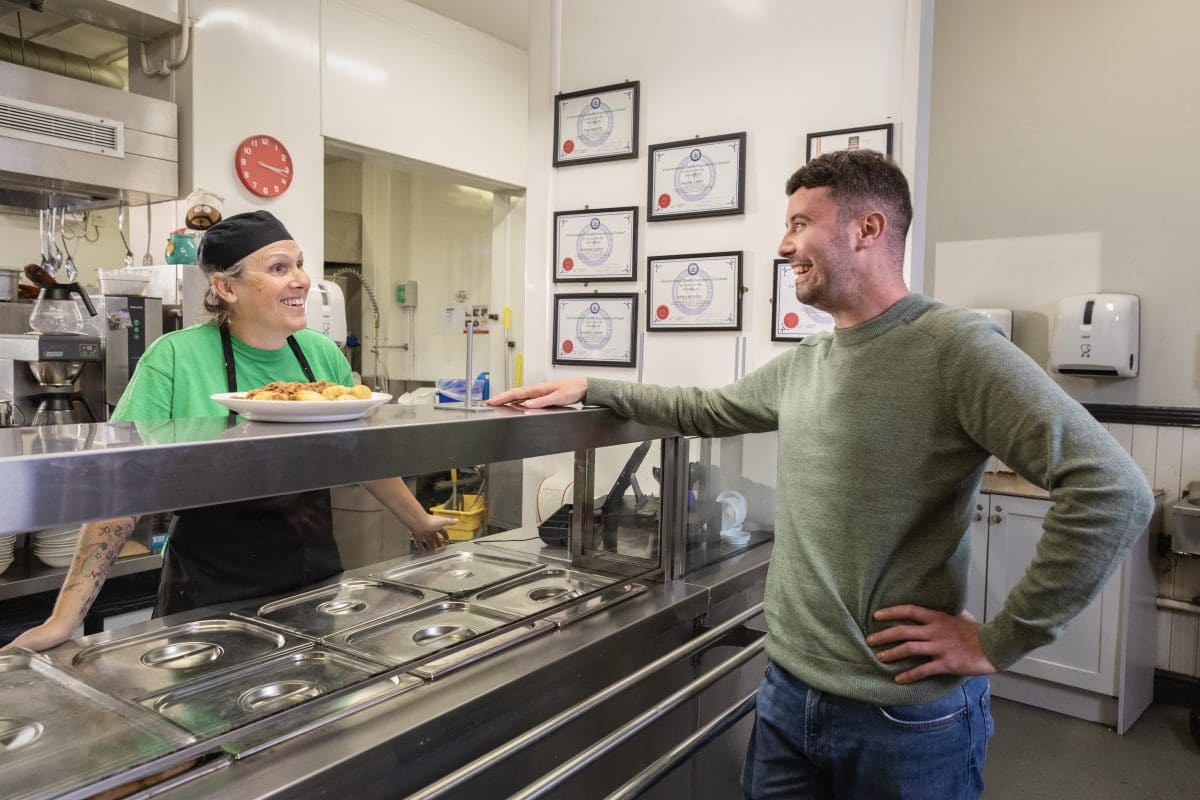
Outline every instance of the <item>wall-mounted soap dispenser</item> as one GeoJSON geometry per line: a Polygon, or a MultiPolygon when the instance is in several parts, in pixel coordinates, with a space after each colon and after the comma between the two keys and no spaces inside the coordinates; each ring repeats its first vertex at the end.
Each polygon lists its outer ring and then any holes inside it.
{"type": "Polygon", "coordinates": [[[1011,309],[999,308],[971,308],[969,310],[986,318],[990,321],[997,325],[1008,339],[1012,340],[1013,324],[1013,313],[1011,309]]]}
{"type": "Polygon", "coordinates": [[[1050,368],[1061,374],[1097,377],[1135,377],[1138,373],[1139,349],[1139,297],[1130,294],[1099,293],[1066,297],[1058,302],[1050,352],[1050,368]]]}

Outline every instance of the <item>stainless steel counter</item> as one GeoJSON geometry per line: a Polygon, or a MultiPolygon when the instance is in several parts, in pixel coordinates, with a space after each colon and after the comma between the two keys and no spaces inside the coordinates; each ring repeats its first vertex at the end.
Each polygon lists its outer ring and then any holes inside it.
{"type": "Polygon", "coordinates": [[[164,511],[433,471],[453,466],[493,462],[675,436],[676,432],[642,425],[600,408],[536,410],[502,408],[485,415],[387,404],[367,419],[333,423],[277,424],[218,417],[147,422],[0,429],[0,486],[6,487],[7,501],[0,506],[0,533],[22,532],[99,518],[164,511]]]}

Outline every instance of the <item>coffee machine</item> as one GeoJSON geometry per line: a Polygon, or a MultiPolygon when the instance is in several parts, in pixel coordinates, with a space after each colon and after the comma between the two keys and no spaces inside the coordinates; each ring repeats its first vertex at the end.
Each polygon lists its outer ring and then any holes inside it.
{"type": "Polygon", "coordinates": [[[20,334],[0,334],[0,409],[7,425],[46,425],[101,421],[97,409],[79,383],[85,373],[96,374],[102,358],[101,339],[95,336],[29,332],[20,334]]]}
{"type": "Polygon", "coordinates": [[[148,346],[162,334],[164,321],[163,300],[157,297],[114,295],[104,295],[102,306],[103,321],[100,326],[104,337],[104,398],[109,409],[114,408],[123,393],[138,362],[148,346]]]}

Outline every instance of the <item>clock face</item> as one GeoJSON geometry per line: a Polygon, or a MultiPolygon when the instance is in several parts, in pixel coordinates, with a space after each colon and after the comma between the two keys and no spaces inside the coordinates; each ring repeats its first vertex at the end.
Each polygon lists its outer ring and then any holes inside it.
{"type": "Polygon", "coordinates": [[[235,157],[235,169],[242,184],[251,192],[262,197],[272,197],[282,195],[289,187],[293,179],[293,165],[292,160],[285,146],[277,139],[263,134],[247,138],[238,145],[235,157]]]}

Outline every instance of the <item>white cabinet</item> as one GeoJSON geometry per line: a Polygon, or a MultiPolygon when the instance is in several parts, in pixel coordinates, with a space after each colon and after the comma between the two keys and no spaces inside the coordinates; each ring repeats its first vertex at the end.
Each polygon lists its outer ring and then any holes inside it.
{"type": "MultiPolygon", "coordinates": [[[[993,694],[1112,725],[1122,734],[1151,702],[1157,625],[1154,607],[1156,584],[1151,538],[1147,529],[1095,599],[1064,628],[1055,642],[1036,650],[993,679],[993,694]]],[[[1043,531],[1043,520],[1053,503],[1047,499],[981,493],[970,530],[972,553],[967,608],[978,619],[990,621],[999,614],[1010,591],[1021,579],[1034,557],[1043,531]]]]}

